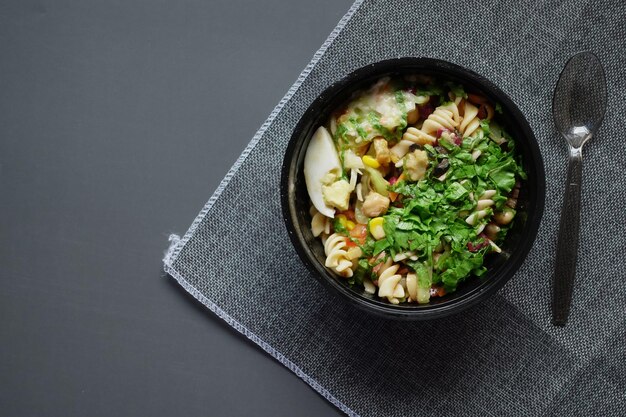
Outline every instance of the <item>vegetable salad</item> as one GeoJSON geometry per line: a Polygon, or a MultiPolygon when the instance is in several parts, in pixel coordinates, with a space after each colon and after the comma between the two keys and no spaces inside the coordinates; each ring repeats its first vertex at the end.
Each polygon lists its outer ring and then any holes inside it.
{"type": "Polygon", "coordinates": [[[304,174],[311,202],[311,230],[324,244],[326,266],[339,277],[390,303],[428,303],[432,297],[439,297],[455,291],[469,276],[482,276],[486,273],[485,256],[502,251],[499,246],[515,218],[520,186],[526,175],[516,154],[514,141],[498,122],[501,107],[478,92],[467,91],[462,85],[417,75],[394,79],[384,77],[368,89],[357,93],[348,104],[334,112],[325,126],[320,126],[311,139],[304,162],[304,174]]]}

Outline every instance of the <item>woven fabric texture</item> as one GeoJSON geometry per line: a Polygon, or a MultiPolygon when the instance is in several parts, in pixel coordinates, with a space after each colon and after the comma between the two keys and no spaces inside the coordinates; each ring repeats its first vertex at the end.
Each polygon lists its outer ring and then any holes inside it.
{"type": "Polygon", "coordinates": [[[624,200],[626,196],[626,146],[621,131],[626,122],[621,106],[625,100],[626,6],[620,1],[387,1],[367,0],[356,2],[249,145],[183,239],[174,242],[165,259],[165,270],[206,306],[300,376],[318,392],[349,415],[374,416],[502,416],[573,415],[626,416],[626,276],[624,200]],[[355,69],[372,62],[399,56],[423,56],[445,59],[486,76],[510,96],[526,116],[537,137],[544,158],[547,180],[546,208],[536,243],[518,274],[494,298],[460,315],[428,322],[392,322],[367,315],[331,296],[303,266],[290,242],[281,217],[279,189],[281,161],[293,128],[305,110],[323,89],[355,69]],[[572,53],[588,49],[598,54],[606,69],[609,103],[603,126],[584,151],[582,217],[576,287],[568,327],[555,329],[550,322],[551,281],[567,157],[565,141],[556,133],[551,114],[551,97],[561,69],[572,53]]]}

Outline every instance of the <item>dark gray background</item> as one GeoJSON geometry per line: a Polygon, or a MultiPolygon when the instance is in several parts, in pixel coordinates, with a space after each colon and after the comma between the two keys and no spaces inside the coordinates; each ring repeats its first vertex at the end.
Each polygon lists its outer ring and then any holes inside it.
{"type": "Polygon", "coordinates": [[[289,371],[210,314],[161,272],[161,259],[169,232],[183,233],[241,151],[350,5],[347,0],[179,1],[2,1],[0,8],[0,410],[1,416],[111,416],[164,415],[206,416],[277,415],[304,416],[340,415],[335,409],[289,371]]]}

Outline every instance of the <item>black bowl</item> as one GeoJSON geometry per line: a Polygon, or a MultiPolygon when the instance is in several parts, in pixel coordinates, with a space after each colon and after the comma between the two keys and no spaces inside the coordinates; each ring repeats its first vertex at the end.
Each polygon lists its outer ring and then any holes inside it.
{"type": "Polygon", "coordinates": [[[406,57],[378,62],[359,69],[327,88],[308,108],[294,130],[284,158],[281,182],[281,197],[284,220],[290,237],[300,257],[314,275],[332,292],[356,306],[389,318],[430,319],[457,313],[487,298],[498,290],[515,274],[527,255],[536,237],[543,211],[545,195],[545,179],[543,163],[537,142],[528,123],[512,100],[497,87],[482,76],[456,65],[438,59],[406,57]],[[368,87],[381,77],[411,74],[427,74],[456,81],[473,90],[479,91],[502,106],[503,114],[498,117],[516,142],[516,148],[528,177],[522,184],[518,202],[516,219],[502,246],[503,254],[486,256],[485,261],[488,271],[482,278],[472,277],[460,285],[456,292],[431,300],[430,304],[418,305],[410,304],[392,305],[362,291],[351,287],[342,279],[337,277],[324,266],[325,257],[321,241],[313,236],[310,229],[309,200],[303,173],[303,161],[309,141],[316,128],[324,123],[332,112],[351,97],[352,92],[368,87]]]}

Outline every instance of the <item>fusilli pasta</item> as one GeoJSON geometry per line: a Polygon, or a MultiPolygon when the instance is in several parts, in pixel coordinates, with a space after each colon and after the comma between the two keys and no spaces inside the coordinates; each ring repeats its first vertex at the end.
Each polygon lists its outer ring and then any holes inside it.
{"type": "Polygon", "coordinates": [[[478,116],[478,108],[472,104],[468,101],[464,101],[463,117],[458,129],[462,133],[463,137],[467,137],[472,135],[480,126],[480,119],[476,116],[478,116]]]}
{"type": "Polygon", "coordinates": [[[310,211],[310,215],[312,216],[311,225],[311,230],[314,236],[317,237],[323,233],[327,235],[330,234],[331,224],[331,219],[325,216],[317,211],[314,206],[311,206],[310,211]]]}
{"type": "Polygon", "coordinates": [[[354,263],[363,254],[358,246],[350,248],[348,248],[347,241],[348,238],[338,233],[334,233],[327,238],[324,243],[324,250],[327,257],[326,259],[325,266],[332,269],[339,275],[347,278],[352,277],[353,273],[354,263]]]}
{"type": "Polygon", "coordinates": [[[400,265],[394,263],[392,259],[389,257],[380,266],[377,272],[378,276],[378,296],[382,298],[386,298],[393,304],[399,304],[399,299],[405,297],[405,292],[403,287],[400,282],[401,282],[402,276],[397,273],[400,267],[400,265]]]}
{"type": "Polygon", "coordinates": [[[434,144],[437,138],[438,131],[443,130],[454,130],[462,120],[456,103],[450,102],[445,105],[437,107],[433,113],[429,115],[427,119],[422,124],[421,128],[409,127],[403,135],[401,140],[390,150],[394,158],[398,160],[408,153],[410,147],[414,144],[424,145],[429,144],[434,144]]]}

